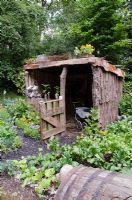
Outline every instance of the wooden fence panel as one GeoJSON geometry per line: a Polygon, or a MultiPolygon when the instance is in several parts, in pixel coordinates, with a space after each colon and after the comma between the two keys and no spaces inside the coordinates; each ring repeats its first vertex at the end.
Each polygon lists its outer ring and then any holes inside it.
{"type": "Polygon", "coordinates": [[[42,137],[43,140],[48,138],[52,136],[62,132],[65,131],[65,124],[64,111],[64,107],[63,100],[56,99],[58,100],[52,100],[44,102],[45,101],[40,101],[39,104],[40,111],[41,125],[40,124],[42,137]]]}

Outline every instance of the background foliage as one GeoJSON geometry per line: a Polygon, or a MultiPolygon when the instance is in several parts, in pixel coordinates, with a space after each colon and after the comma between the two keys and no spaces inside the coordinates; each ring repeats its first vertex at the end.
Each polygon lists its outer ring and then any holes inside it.
{"type": "Polygon", "coordinates": [[[131,38],[130,23],[131,10],[130,9],[130,2],[126,0],[117,0],[113,1],[107,0],[81,0],[77,1],[72,0],[68,1],[54,1],[54,2],[50,11],[50,20],[49,27],[51,27],[51,35],[45,36],[45,43],[46,51],[52,54],[57,53],[55,54],[62,53],[68,53],[66,52],[72,53],[75,46],[79,46],[83,44],[90,43],[95,47],[95,55],[102,56],[106,57],[109,60],[119,64],[124,55],[126,55],[131,44],[131,40],[128,39],[131,38]]]}
{"type": "Polygon", "coordinates": [[[87,43],[92,44],[95,48],[94,54],[98,56],[102,56],[116,64],[122,64],[126,66],[125,68],[131,72],[130,68],[131,64],[131,53],[130,49],[132,44],[131,40],[132,36],[131,25],[131,2],[128,0],[77,0],[79,1],[71,0],[56,0],[52,1],[42,0],[0,0],[0,14],[1,12],[0,21],[1,30],[0,37],[0,47],[1,45],[0,54],[1,59],[0,62],[0,87],[10,83],[10,87],[15,85],[19,89],[18,92],[23,91],[23,75],[22,68],[25,59],[29,58],[41,53],[53,55],[54,54],[61,54],[65,53],[71,55],[75,48],[87,43]]]}
{"type": "Polygon", "coordinates": [[[40,5],[38,5],[36,1],[16,0],[1,0],[0,3],[0,27],[1,25],[0,42],[1,46],[0,55],[1,59],[0,64],[0,86],[5,86],[6,83],[13,83],[16,87],[21,89],[23,82],[21,81],[22,75],[21,69],[23,64],[24,59],[34,55],[35,54],[39,52],[40,46],[40,39],[41,31],[44,26],[45,17],[44,12],[40,5]]]}

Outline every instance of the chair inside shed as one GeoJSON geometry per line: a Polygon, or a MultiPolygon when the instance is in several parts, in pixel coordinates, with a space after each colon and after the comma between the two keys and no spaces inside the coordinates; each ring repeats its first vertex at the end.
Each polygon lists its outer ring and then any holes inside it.
{"type": "Polygon", "coordinates": [[[92,85],[93,79],[91,66],[87,64],[88,65],[78,65],[69,67],[68,70],[67,78],[66,83],[66,114],[67,122],[69,121],[73,121],[75,112],[75,107],[86,107],[90,108],[93,107],[92,94],[92,85]]]}

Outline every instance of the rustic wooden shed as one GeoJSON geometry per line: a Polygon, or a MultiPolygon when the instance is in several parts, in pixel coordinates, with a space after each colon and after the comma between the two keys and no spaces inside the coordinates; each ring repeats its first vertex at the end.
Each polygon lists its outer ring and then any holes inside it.
{"type": "Polygon", "coordinates": [[[40,57],[33,62],[29,63],[25,65],[25,72],[26,94],[29,102],[32,103],[39,112],[41,117],[41,127],[42,139],[46,139],[53,135],[60,133],[66,130],[66,125],[68,117],[73,115],[73,102],[80,102],[84,105],[90,108],[94,107],[98,108],[99,112],[99,122],[100,126],[104,127],[108,124],[116,120],[118,116],[118,110],[120,98],[122,94],[122,87],[123,83],[124,73],[121,69],[116,68],[114,65],[110,64],[104,59],[93,56],[88,56],[90,57],[72,59],[58,60],[53,60],[57,57],[44,58],[46,57],[40,57]],[[42,93],[42,84],[50,84],[51,88],[51,99],[45,101],[40,94],[42,93]],[[60,98],[55,100],[55,95],[54,86],[60,86],[60,98]]]}

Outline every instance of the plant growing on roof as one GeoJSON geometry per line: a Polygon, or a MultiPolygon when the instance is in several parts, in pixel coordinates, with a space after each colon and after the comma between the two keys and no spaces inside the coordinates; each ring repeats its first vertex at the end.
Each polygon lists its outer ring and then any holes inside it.
{"type": "Polygon", "coordinates": [[[92,55],[93,51],[94,53],[95,48],[90,44],[85,44],[87,45],[81,45],[81,47],[80,48],[76,47],[75,48],[74,53],[76,56],[83,55],[92,55]]]}
{"type": "Polygon", "coordinates": [[[54,87],[55,91],[55,98],[58,99],[59,97],[60,91],[60,87],[58,86],[56,86],[54,87]]]}
{"type": "Polygon", "coordinates": [[[43,88],[44,98],[45,100],[50,99],[50,94],[51,88],[50,84],[42,84],[43,88]]]}

